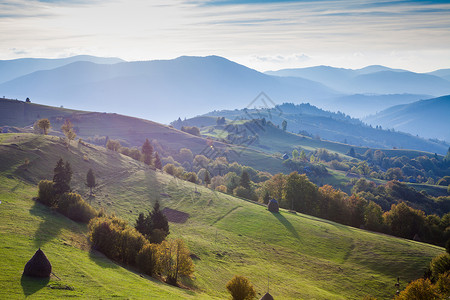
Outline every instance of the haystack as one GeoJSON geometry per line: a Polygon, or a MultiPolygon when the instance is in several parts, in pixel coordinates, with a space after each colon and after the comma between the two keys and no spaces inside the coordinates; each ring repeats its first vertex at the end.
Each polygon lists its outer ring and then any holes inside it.
{"type": "Polygon", "coordinates": [[[34,255],[27,263],[24,268],[23,275],[35,277],[50,277],[51,272],[52,268],[51,264],[46,256],[43,251],[39,248],[34,255]]]}
{"type": "Polygon", "coordinates": [[[260,300],[274,300],[274,299],[269,293],[268,291],[267,293],[260,298],[260,300]]]}
{"type": "Polygon", "coordinates": [[[268,210],[271,212],[278,213],[279,211],[279,205],[277,200],[273,199],[271,199],[268,204],[268,210]]]}

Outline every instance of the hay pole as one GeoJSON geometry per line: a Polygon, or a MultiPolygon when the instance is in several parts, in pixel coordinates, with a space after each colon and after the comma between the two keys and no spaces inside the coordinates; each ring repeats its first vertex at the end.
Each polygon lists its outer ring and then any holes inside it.
{"type": "Polygon", "coordinates": [[[61,279],[53,272],[50,273],[57,278],[57,279],[61,281],[61,279]]]}

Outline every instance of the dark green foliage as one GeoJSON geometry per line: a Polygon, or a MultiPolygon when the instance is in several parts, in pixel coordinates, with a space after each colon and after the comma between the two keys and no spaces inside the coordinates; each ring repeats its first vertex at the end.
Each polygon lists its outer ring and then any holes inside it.
{"type": "Polygon", "coordinates": [[[256,201],[257,199],[257,197],[253,190],[249,188],[246,188],[242,186],[239,186],[234,189],[233,193],[235,196],[251,200],[256,201]]]}
{"type": "Polygon", "coordinates": [[[156,169],[161,170],[162,168],[162,163],[160,159],[159,155],[156,151],[155,154],[154,165],[156,169]]]}
{"type": "Polygon", "coordinates": [[[62,194],[70,191],[70,183],[72,175],[72,171],[69,162],[64,163],[62,157],[57,163],[55,168],[54,169],[54,175],[53,179],[55,192],[57,194],[62,194]]]}
{"type": "Polygon", "coordinates": [[[354,147],[350,148],[349,152],[346,154],[352,157],[356,157],[356,154],[354,148],[352,148],[354,147]]]}
{"type": "Polygon", "coordinates": [[[52,207],[56,206],[57,200],[57,199],[54,187],[54,183],[53,181],[45,180],[41,180],[38,185],[38,201],[47,206],[52,207]]]}
{"type": "Polygon", "coordinates": [[[207,169],[205,172],[204,178],[204,182],[207,186],[208,185],[212,182],[211,181],[210,175],[207,169]]]}
{"type": "Polygon", "coordinates": [[[390,211],[384,215],[385,223],[389,226],[392,231],[394,235],[410,239],[414,238],[414,235],[420,233],[420,229],[423,227],[425,215],[422,211],[413,209],[409,207],[403,202],[397,205],[393,204],[390,211]]]}
{"type": "Polygon", "coordinates": [[[181,129],[181,131],[197,136],[200,136],[200,131],[197,127],[193,126],[192,127],[188,126],[182,126],[181,129]]]}
{"type": "Polygon", "coordinates": [[[196,173],[194,172],[189,172],[185,174],[184,175],[185,180],[190,181],[188,182],[196,183],[198,182],[198,178],[196,173]]]}
{"type": "Polygon", "coordinates": [[[287,126],[287,122],[288,121],[284,120],[282,122],[282,130],[285,131],[286,131],[287,126]]]}
{"type": "Polygon", "coordinates": [[[250,179],[249,175],[247,171],[242,171],[242,173],[240,179],[239,185],[245,188],[245,189],[249,189],[250,187],[250,179]]]}
{"type": "Polygon", "coordinates": [[[448,239],[445,246],[446,250],[447,253],[450,254],[450,239],[448,239]]]}
{"type": "Polygon", "coordinates": [[[135,229],[143,235],[150,241],[155,243],[159,243],[164,240],[169,233],[169,225],[166,217],[160,209],[159,201],[157,199],[151,212],[149,212],[145,217],[144,213],[140,213],[136,221],[135,229]]]}
{"type": "Polygon", "coordinates": [[[268,191],[266,190],[264,193],[262,200],[262,201],[264,204],[268,204],[270,199],[270,195],[268,191]]]}
{"type": "Polygon", "coordinates": [[[437,185],[446,186],[450,185],[450,176],[444,176],[444,177],[438,180],[437,185]]]}
{"type": "Polygon", "coordinates": [[[87,223],[93,218],[97,216],[98,212],[90,205],[82,199],[81,195],[74,193],[65,193],[60,195],[58,199],[57,207],[57,211],[71,219],[78,222],[87,223]]]}
{"type": "Polygon", "coordinates": [[[152,276],[156,274],[158,270],[158,248],[156,245],[152,244],[145,244],[139,252],[136,258],[136,263],[140,270],[144,273],[150,276],[152,276]]]}
{"type": "Polygon", "coordinates": [[[128,227],[126,222],[116,217],[113,216],[109,217],[100,217],[92,219],[89,223],[90,234],[90,238],[93,248],[101,252],[110,258],[125,263],[134,265],[137,256],[142,247],[146,244],[146,239],[139,232],[132,228],[128,227]]]}
{"type": "Polygon", "coordinates": [[[92,190],[96,185],[95,177],[92,169],[89,169],[89,170],[86,177],[86,185],[90,188],[90,192],[92,195],[92,190]]]}
{"type": "Polygon", "coordinates": [[[146,139],[142,147],[142,151],[144,159],[144,163],[148,165],[150,165],[152,164],[152,160],[153,148],[148,139],[146,139]]]}
{"type": "Polygon", "coordinates": [[[450,254],[446,253],[443,253],[433,258],[430,264],[430,269],[432,273],[432,279],[437,280],[440,274],[444,274],[449,271],[450,271],[450,254]]]}
{"type": "Polygon", "coordinates": [[[226,122],[225,117],[218,117],[216,123],[218,125],[224,125],[226,122]]]}

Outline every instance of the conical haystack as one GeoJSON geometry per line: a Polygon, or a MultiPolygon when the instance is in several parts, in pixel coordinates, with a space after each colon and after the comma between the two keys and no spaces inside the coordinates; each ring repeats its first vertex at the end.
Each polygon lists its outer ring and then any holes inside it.
{"type": "Polygon", "coordinates": [[[51,272],[52,268],[51,264],[46,256],[43,251],[39,248],[34,255],[27,263],[25,266],[24,270],[23,275],[35,277],[50,277],[51,272]]]}
{"type": "Polygon", "coordinates": [[[279,205],[277,200],[273,199],[271,199],[268,204],[268,209],[270,212],[277,213],[279,212],[279,205]]]}
{"type": "Polygon", "coordinates": [[[274,298],[267,292],[265,295],[260,298],[260,300],[274,300],[274,298]]]}

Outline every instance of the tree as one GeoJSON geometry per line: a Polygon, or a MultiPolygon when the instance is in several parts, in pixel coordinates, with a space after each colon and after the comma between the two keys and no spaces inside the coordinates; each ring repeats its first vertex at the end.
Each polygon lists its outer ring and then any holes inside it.
{"type": "Polygon", "coordinates": [[[61,127],[62,132],[64,133],[70,144],[70,141],[75,139],[76,135],[76,134],[73,129],[73,125],[70,120],[66,119],[64,123],[61,127]]]}
{"type": "Polygon", "coordinates": [[[157,152],[155,152],[155,154],[154,165],[156,169],[161,170],[162,168],[162,163],[159,156],[157,152]]]}
{"type": "Polygon", "coordinates": [[[381,231],[383,223],[383,219],[382,215],[383,213],[382,209],[379,205],[372,201],[369,201],[369,203],[366,207],[364,213],[364,223],[367,229],[370,230],[377,231],[381,231]]]}
{"type": "Polygon", "coordinates": [[[86,178],[86,184],[90,189],[90,193],[92,196],[92,190],[96,185],[95,177],[92,169],[89,169],[86,178]]]}
{"type": "Polygon", "coordinates": [[[190,252],[181,238],[175,240],[163,241],[159,247],[160,251],[159,254],[160,258],[160,262],[162,266],[163,272],[165,271],[166,275],[166,282],[173,285],[177,285],[178,278],[181,274],[181,276],[189,276],[193,273],[194,269],[194,265],[190,256],[190,252]]]}
{"type": "Polygon", "coordinates": [[[26,99],[26,103],[30,103],[31,102],[30,98],[27,97],[26,99]]]}
{"type": "Polygon", "coordinates": [[[299,153],[297,149],[294,149],[292,152],[292,156],[293,160],[297,160],[299,156],[299,153]]]}
{"type": "Polygon", "coordinates": [[[205,171],[204,179],[204,183],[207,185],[209,185],[211,182],[211,178],[208,170],[205,171]]]}
{"type": "Polygon", "coordinates": [[[430,300],[437,299],[435,300],[442,299],[439,294],[436,287],[433,285],[429,279],[420,278],[420,279],[414,281],[409,284],[408,285],[405,290],[400,293],[395,299],[398,300],[425,299],[430,300]]]}
{"type": "Polygon", "coordinates": [[[224,125],[226,123],[225,118],[226,117],[218,117],[216,121],[216,124],[219,125],[224,125]]]}
{"type": "Polygon", "coordinates": [[[285,131],[286,131],[287,125],[287,121],[285,120],[283,120],[282,125],[282,130],[285,131]]]}
{"type": "Polygon", "coordinates": [[[142,147],[142,151],[144,158],[144,163],[148,165],[151,165],[152,161],[153,148],[148,139],[146,139],[142,147]]]}
{"type": "Polygon", "coordinates": [[[286,184],[283,193],[284,199],[286,202],[284,207],[290,207],[290,209],[298,211],[304,213],[314,213],[316,209],[315,207],[316,186],[312,183],[309,180],[304,174],[300,175],[296,172],[293,172],[287,176],[286,184]]]}
{"type": "Polygon", "coordinates": [[[158,200],[156,200],[152,211],[151,216],[152,229],[159,229],[165,232],[166,236],[170,234],[168,220],[167,222],[167,217],[164,215],[160,209],[160,205],[158,200]]]}
{"type": "Polygon", "coordinates": [[[191,150],[187,148],[181,148],[179,152],[179,161],[180,163],[187,162],[192,163],[194,158],[193,154],[191,150]]]}
{"type": "Polygon", "coordinates": [[[72,171],[69,162],[64,163],[62,157],[57,163],[54,169],[54,175],[53,179],[55,192],[57,194],[62,194],[70,191],[70,184],[72,173],[72,171]]]}
{"type": "Polygon", "coordinates": [[[352,146],[347,154],[352,157],[356,157],[356,155],[355,151],[353,147],[352,146]]]}
{"type": "Polygon", "coordinates": [[[247,171],[242,171],[242,173],[240,179],[239,185],[247,189],[250,189],[250,179],[249,175],[247,171]]]}
{"type": "Polygon", "coordinates": [[[37,125],[46,136],[48,133],[48,131],[50,127],[50,122],[47,118],[38,120],[37,125]]]}
{"type": "Polygon", "coordinates": [[[235,275],[226,285],[226,287],[229,292],[230,293],[233,300],[250,300],[255,298],[256,296],[256,292],[253,286],[249,280],[246,277],[238,275],[235,275]]]}

